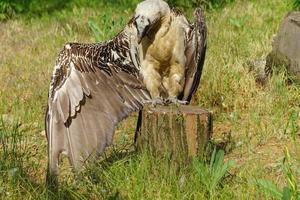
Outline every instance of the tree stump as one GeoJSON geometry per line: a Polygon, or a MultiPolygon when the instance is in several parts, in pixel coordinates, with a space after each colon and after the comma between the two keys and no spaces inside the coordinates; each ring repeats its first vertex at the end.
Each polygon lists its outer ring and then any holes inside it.
{"type": "Polygon", "coordinates": [[[196,106],[179,105],[181,106],[170,105],[172,106],[145,106],[142,111],[141,128],[137,133],[137,145],[138,149],[143,151],[146,150],[156,157],[164,157],[177,163],[185,163],[192,158],[203,154],[205,150],[205,147],[212,135],[212,114],[209,112],[196,106]]]}

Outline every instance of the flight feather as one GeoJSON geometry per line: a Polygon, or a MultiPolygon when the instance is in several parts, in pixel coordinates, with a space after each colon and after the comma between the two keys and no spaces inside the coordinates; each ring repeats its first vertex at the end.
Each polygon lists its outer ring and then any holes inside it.
{"type": "MultiPolygon", "coordinates": [[[[150,99],[150,95],[143,82],[143,78],[140,73],[140,47],[138,40],[136,26],[133,18],[120,33],[111,40],[99,43],[91,44],[70,43],[66,44],[59,54],[56,63],[49,88],[48,107],[46,114],[46,131],[48,142],[48,153],[49,159],[48,166],[50,174],[58,174],[59,157],[61,153],[65,153],[69,158],[70,162],[75,169],[80,169],[88,158],[92,155],[96,155],[102,153],[106,147],[112,143],[115,126],[132,112],[141,110],[145,101],[150,99]]],[[[190,24],[185,30],[185,52],[187,59],[185,67],[185,80],[184,89],[179,98],[190,102],[192,96],[198,87],[204,61],[206,46],[206,27],[203,12],[198,8],[195,13],[195,22],[190,24]]],[[[170,13],[175,16],[184,16],[179,12],[173,9],[170,13]]]]}

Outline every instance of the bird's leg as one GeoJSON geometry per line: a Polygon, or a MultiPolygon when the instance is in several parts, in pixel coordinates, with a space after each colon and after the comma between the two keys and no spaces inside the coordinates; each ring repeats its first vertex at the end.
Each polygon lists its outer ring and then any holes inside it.
{"type": "Polygon", "coordinates": [[[147,100],[142,103],[148,104],[152,104],[154,106],[159,104],[163,105],[164,103],[163,99],[160,96],[159,88],[161,84],[161,76],[158,71],[159,65],[159,63],[153,59],[149,58],[151,59],[148,58],[148,60],[144,60],[142,63],[141,67],[142,67],[141,71],[143,78],[143,80],[145,84],[148,91],[149,91],[152,98],[151,100],[147,100]]]}
{"type": "Polygon", "coordinates": [[[187,102],[185,101],[178,100],[177,98],[180,93],[183,89],[184,79],[184,66],[178,63],[174,63],[170,68],[169,81],[168,87],[169,86],[168,90],[168,94],[169,96],[167,100],[167,103],[183,104],[187,104],[187,102]]]}
{"type": "Polygon", "coordinates": [[[177,40],[176,39],[176,44],[174,46],[172,57],[170,61],[170,65],[168,89],[168,93],[169,97],[167,100],[167,102],[178,104],[185,104],[188,102],[182,101],[177,99],[178,95],[182,92],[184,86],[185,76],[185,68],[186,58],[184,50],[185,49],[184,45],[184,41],[182,38],[185,38],[183,37],[177,37],[181,39],[177,40]]]}
{"type": "MultiPolygon", "coordinates": [[[[173,103],[177,105],[182,104],[187,104],[188,102],[186,101],[178,100],[176,96],[170,96],[164,101],[166,103],[164,104],[169,104],[173,103]]],[[[167,89],[165,90],[170,91],[170,86],[172,83],[170,84],[169,78],[168,77],[164,77],[163,80],[163,86],[167,89]]],[[[170,95],[170,93],[168,94],[170,95]]]]}

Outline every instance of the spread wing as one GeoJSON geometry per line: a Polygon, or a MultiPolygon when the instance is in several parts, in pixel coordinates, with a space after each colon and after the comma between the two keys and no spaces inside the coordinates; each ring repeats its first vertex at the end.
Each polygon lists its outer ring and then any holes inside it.
{"type": "Polygon", "coordinates": [[[191,99],[198,87],[200,80],[204,63],[206,50],[206,43],[207,29],[206,25],[203,11],[199,8],[197,8],[194,13],[194,17],[195,19],[194,23],[190,25],[186,32],[186,52],[185,52],[187,59],[186,67],[185,82],[184,88],[183,92],[179,98],[180,99],[190,102],[191,99]]]}
{"type": "Polygon", "coordinates": [[[139,70],[134,63],[138,63],[133,54],[130,45],[130,41],[125,34],[120,34],[112,40],[104,43],[94,44],[67,44],[61,52],[58,58],[52,79],[49,92],[48,109],[46,116],[46,130],[48,142],[49,165],[50,174],[58,174],[58,163],[60,153],[65,153],[69,158],[71,163],[75,169],[79,169],[87,158],[95,153],[101,153],[112,141],[115,125],[124,118],[131,112],[136,111],[142,108],[142,101],[150,98],[150,97],[139,76],[139,70]]]}
{"type": "MultiPolygon", "coordinates": [[[[107,146],[111,144],[114,132],[115,125],[123,119],[130,113],[141,109],[143,105],[143,101],[151,98],[145,87],[139,74],[139,62],[137,44],[133,43],[128,35],[125,30],[112,40],[103,43],[93,44],[79,44],[75,43],[66,45],[59,55],[51,82],[49,91],[48,108],[46,115],[46,130],[48,142],[49,166],[50,175],[58,173],[59,154],[66,153],[75,169],[81,168],[83,163],[90,155],[102,153],[107,146]]],[[[186,54],[187,58],[185,83],[183,92],[180,99],[190,101],[192,96],[196,91],[199,83],[204,62],[206,47],[206,28],[203,13],[199,8],[195,13],[195,22],[188,27],[186,31],[186,54]]]]}

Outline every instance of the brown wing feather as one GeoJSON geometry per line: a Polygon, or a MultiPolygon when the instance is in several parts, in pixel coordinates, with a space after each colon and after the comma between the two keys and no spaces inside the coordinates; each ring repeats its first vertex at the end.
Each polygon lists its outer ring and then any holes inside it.
{"type": "MultiPolygon", "coordinates": [[[[104,151],[105,147],[109,145],[112,141],[115,125],[130,113],[141,109],[143,100],[148,100],[150,96],[143,83],[139,75],[139,64],[137,48],[130,43],[129,39],[124,31],[112,40],[107,42],[96,44],[68,44],[61,52],[58,58],[50,87],[49,94],[48,107],[46,117],[46,131],[48,140],[49,168],[50,175],[58,173],[58,164],[59,155],[63,152],[67,154],[70,159],[71,164],[77,169],[81,168],[85,160],[94,153],[98,154],[104,151]]],[[[204,62],[206,47],[206,27],[203,12],[198,8],[195,13],[196,20],[194,24],[190,26],[186,33],[186,55],[187,57],[185,87],[180,99],[190,101],[192,96],[198,87],[204,62]]]]}
{"type": "Polygon", "coordinates": [[[150,98],[148,93],[131,58],[128,47],[129,43],[124,35],[119,35],[112,41],[100,44],[68,44],[61,52],[57,62],[50,89],[48,105],[48,110],[46,116],[46,126],[48,142],[49,164],[50,174],[58,174],[58,161],[60,153],[66,153],[75,169],[80,169],[85,160],[91,155],[102,153],[107,146],[111,144],[115,126],[120,121],[127,116],[131,112],[142,109],[142,102],[150,98]]]}
{"type": "Polygon", "coordinates": [[[206,43],[207,29],[206,25],[203,11],[199,8],[197,8],[194,13],[195,21],[186,32],[186,53],[187,61],[186,66],[185,83],[183,92],[179,98],[189,102],[196,91],[199,85],[200,80],[204,63],[206,50],[206,43]]]}

